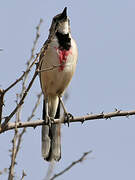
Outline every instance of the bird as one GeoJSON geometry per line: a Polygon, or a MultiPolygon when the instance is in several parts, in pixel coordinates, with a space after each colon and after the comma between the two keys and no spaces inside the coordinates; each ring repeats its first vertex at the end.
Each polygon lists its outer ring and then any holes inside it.
{"type": "Polygon", "coordinates": [[[40,83],[44,98],[43,103],[43,113],[42,117],[45,123],[42,127],[42,148],[41,146],[42,153],[42,157],[47,161],[59,161],[61,158],[61,123],[56,124],[52,122],[55,119],[59,119],[61,115],[60,110],[62,106],[63,108],[65,117],[72,114],[67,113],[66,109],[62,100],[62,97],[66,89],[70,82],[75,71],[78,57],[78,51],[77,46],[75,40],[71,37],[70,22],[69,18],[67,15],[67,7],[65,7],[63,11],[59,14],[53,17],[51,26],[55,24],[56,30],[54,36],[49,44],[47,49],[41,53],[40,58],[41,62],[40,69],[41,70],[40,75],[40,83]],[[51,67],[55,67],[50,70],[46,71],[44,70],[51,67]]]}

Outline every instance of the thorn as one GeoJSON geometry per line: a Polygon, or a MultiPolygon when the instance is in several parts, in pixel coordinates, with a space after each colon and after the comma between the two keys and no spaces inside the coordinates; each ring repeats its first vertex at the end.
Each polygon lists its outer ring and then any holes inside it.
{"type": "Polygon", "coordinates": [[[120,113],[121,110],[119,110],[116,108],[115,107],[115,112],[120,113]]]}
{"type": "Polygon", "coordinates": [[[83,124],[85,120],[85,116],[81,121],[82,125],[83,124]]]}
{"type": "Polygon", "coordinates": [[[35,129],[35,128],[38,126],[34,125],[36,126],[33,126],[34,131],[35,129]]]}
{"type": "Polygon", "coordinates": [[[20,125],[23,123],[19,122],[19,126],[20,125]]]}
{"type": "Polygon", "coordinates": [[[27,176],[27,175],[23,169],[23,176],[27,176]]]}
{"type": "Polygon", "coordinates": [[[129,119],[129,115],[125,115],[127,116],[125,117],[129,119]]]}

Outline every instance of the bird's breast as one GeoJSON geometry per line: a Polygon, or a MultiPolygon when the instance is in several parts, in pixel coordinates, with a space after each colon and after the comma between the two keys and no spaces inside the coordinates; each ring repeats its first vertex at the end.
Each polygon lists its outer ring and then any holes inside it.
{"type": "Polygon", "coordinates": [[[68,85],[73,75],[75,70],[77,57],[76,57],[72,47],[68,50],[63,50],[61,49],[56,46],[50,47],[49,47],[45,54],[43,58],[41,69],[42,70],[53,67],[52,68],[52,70],[44,71],[41,72],[40,77],[41,82],[43,91],[46,94],[50,94],[55,95],[59,94],[59,95],[63,93],[65,89],[68,85]]]}

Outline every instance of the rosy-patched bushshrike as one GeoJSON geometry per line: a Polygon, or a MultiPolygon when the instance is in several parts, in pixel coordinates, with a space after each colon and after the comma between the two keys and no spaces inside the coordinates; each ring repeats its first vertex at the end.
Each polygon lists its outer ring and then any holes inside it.
{"type": "Polygon", "coordinates": [[[67,113],[61,98],[64,92],[71,80],[76,68],[77,58],[78,54],[77,47],[75,40],[71,37],[70,22],[67,16],[67,7],[65,7],[62,13],[55,16],[52,21],[52,26],[55,22],[57,29],[54,36],[47,49],[42,53],[40,57],[41,62],[40,71],[41,69],[40,75],[40,79],[42,91],[44,96],[43,111],[43,118],[45,121],[45,125],[42,126],[42,155],[45,160],[50,161],[54,160],[59,161],[61,157],[61,123],[57,124],[51,123],[53,119],[57,119],[60,118],[60,105],[62,105],[64,111],[64,115],[68,117],[69,114],[67,113]],[[55,67],[52,70],[44,71],[46,69],[51,67],[55,67]]]}

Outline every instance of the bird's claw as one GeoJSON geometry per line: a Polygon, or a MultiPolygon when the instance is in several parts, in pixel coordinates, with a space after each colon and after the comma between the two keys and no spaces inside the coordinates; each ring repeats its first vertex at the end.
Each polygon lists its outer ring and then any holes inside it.
{"type": "Polygon", "coordinates": [[[46,120],[45,124],[49,126],[50,128],[51,126],[51,124],[54,123],[54,119],[52,117],[48,116],[46,116],[46,120]]]}
{"type": "Polygon", "coordinates": [[[66,113],[64,114],[65,122],[66,123],[68,124],[68,128],[69,126],[70,121],[74,118],[72,114],[70,113],[66,113]]]}

